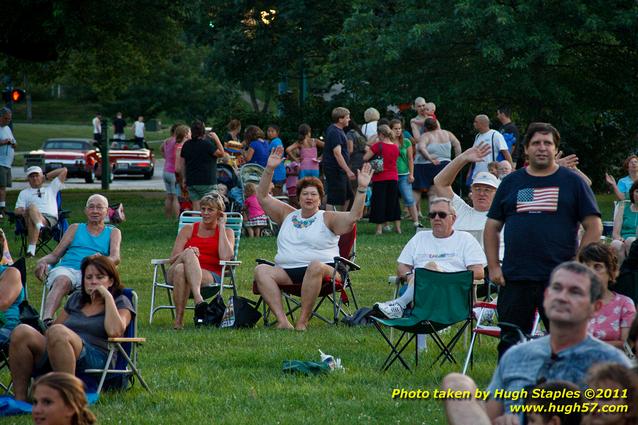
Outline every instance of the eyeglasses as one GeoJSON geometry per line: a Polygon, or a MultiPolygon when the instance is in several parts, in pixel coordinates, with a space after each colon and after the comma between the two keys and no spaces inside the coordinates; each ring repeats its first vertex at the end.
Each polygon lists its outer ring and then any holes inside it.
{"type": "Polygon", "coordinates": [[[448,215],[452,215],[450,214],[445,212],[439,211],[435,211],[433,212],[429,212],[428,215],[429,218],[432,219],[436,218],[438,214],[438,218],[445,219],[448,215]]]}
{"type": "Polygon", "coordinates": [[[554,365],[563,359],[560,356],[560,355],[552,353],[549,359],[548,358],[540,369],[537,375],[537,385],[544,383],[553,378],[550,374],[551,370],[554,365]]]}

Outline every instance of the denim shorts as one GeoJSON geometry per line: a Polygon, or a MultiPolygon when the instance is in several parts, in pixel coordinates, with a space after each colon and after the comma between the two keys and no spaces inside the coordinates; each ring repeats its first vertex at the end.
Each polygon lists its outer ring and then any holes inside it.
{"type": "Polygon", "coordinates": [[[175,173],[163,172],[163,179],[165,186],[166,194],[178,196],[180,193],[180,189],[178,184],[176,180],[175,173]]]}
{"type": "MultiPolygon", "coordinates": [[[[83,346],[79,356],[76,362],[76,371],[82,371],[86,369],[95,369],[104,367],[107,359],[107,353],[101,350],[95,346],[86,342],[87,341],[82,340],[83,346]]],[[[35,366],[33,372],[33,376],[39,376],[52,371],[48,354],[45,350],[42,358],[40,360],[35,366]]]]}
{"type": "Polygon", "coordinates": [[[318,170],[307,169],[303,170],[300,170],[298,177],[300,179],[307,177],[314,177],[319,178],[320,176],[320,171],[318,170]]]}
{"type": "Polygon", "coordinates": [[[400,195],[403,200],[406,207],[412,207],[415,203],[412,190],[412,185],[409,181],[409,175],[398,175],[398,183],[399,191],[400,195]]]}

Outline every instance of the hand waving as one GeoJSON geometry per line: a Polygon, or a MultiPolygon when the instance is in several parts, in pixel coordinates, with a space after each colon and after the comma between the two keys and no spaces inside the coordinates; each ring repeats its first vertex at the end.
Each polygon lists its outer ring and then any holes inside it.
{"type": "Polygon", "coordinates": [[[605,173],[605,181],[612,187],[616,185],[616,181],[614,177],[607,173],[605,173]]]}
{"type": "Polygon", "coordinates": [[[491,153],[491,147],[486,143],[482,143],[477,146],[472,147],[463,152],[463,156],[470,162],[474,163],[483,161],[483,158],[491,153]]]}
{"type": "Polygon", "coordinates": [[[274,169],[283,161],[283,155],[284,149],[282,146],[278,146],[278,147],[272,150],[268,158],[267,164],[267,168],[274,169]]]}
{"type": "Polygon", "coordinates": [[[368,187],[370,181],[373,174],[371,166],[367,161],[363,166],[358,172],[358,178],[357,176],[358,182],[358,186],[362,188],[364,187],[368,187]]]}
{"type": "Polygon", "coordinates": [[[556,161],[559,165],[560,166],[567,168],[572,168],[570,169],[576,168],[579,162],[579,161],[578,157],[574,154],[573,154],[563,157],[564,153],[560,150],[556,156],[556,161]]]}

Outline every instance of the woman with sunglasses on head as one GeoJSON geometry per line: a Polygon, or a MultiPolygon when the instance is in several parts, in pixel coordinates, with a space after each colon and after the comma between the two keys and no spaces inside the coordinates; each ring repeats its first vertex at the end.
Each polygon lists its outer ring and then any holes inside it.
{"type": "Polygon", "coordinates": [[[314,177],[307,177],[298,181],[297,188],[300,210],[269,196],[269,189],[274,171],[283,159],[283,148],[279,147],[269,155],[266,168],[258,186],[257,195],[258,201],[265,212],[280,228],[277,239],[277,254],[275,258],[275,265],[261,264],[255,268],[254,276],[259,292],[277,319],[279,329],[293,329],[283,309],[279,285],[292,285],[301,283],[301,313],[294,329],[305,330],[314,308],[324,277],[334,275],[334,257],[339,256],[339,236],[350,233],[362,215],[366,191],[372,174],[368,163],[358,173],[358,186],[353,206],[349,212],[323,211],[320,207],[324,192],[322,182],[314,177]]]}
{"type": "Polygon", "coordinates": [[[172,250],[168,278],[174,287],[173,293],[175,305],[175,314],[174,329],[178,330],[183,328],[183,317],[188,297],[192,293],[195,304],[195,310],[194,319],[196,324],[202,323],[208,306],[201,294],[201,287],[221,282],[221,276],[222,268],[219,260],[231,260],[234,254],[234,235],[232,229],[226,227],[225,205],[222,196],[214,191],[203,196],[200,201],[201,222],[186,225],[179,231],[172,250]]]}
{"type": "Polygon", "coordinates": [[[614,284],[617,277],[619,268],[617,259],[613,249],[609,246],[600,242],[594,242],[581,249],[578,255],[578,261],[594,270],[602,284],[602,307],[594,313],[589,325],[589,334],[622,350],[629,333],[629,329],[636,314],[636,310],[632,299],[624,295],[619,294],[611,290],[610,286],[614,284]]]}
{"type": "Polygon", "coordinates": [[[111,337],[121,337],[136,313],[130,301],[122,292],[123,286],[114,263],[107,257],[98,254],[86,257],[81,264],[82,285],[80,291],[75,291],[68,299],[63,310],[44,336],[30,326],[21,324],[12,332],[9,353],[9,364],[14,385],[15,399],[26,400],[29,381],[34,373],[41,374],[52,370],[74,374],[78,370],[103,368],[107,359],[107,340],[111,337]]]}
{"type": "Polygon", "coordinates": [[[35,424],[42,425],[90,425],[98,423],[96,417],[89,409],[83,382],[71,374],[60,372],[51,372],[42,376],[35,381],[32,387],[33,400],[32,417],[35,424]]]}

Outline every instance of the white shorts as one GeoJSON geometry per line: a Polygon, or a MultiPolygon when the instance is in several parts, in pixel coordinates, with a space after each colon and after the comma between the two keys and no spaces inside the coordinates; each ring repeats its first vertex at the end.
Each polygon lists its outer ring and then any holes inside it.
{"type": "Polygon", "coordinates": [[[71,282],[73,290],[79,289],[81,284],[81,270],[78,270],[67,267],[62,266],[58,266],[50,270],[47,280],[46,284],[49,291],[57,278],[62,277],[67,277],[71,282]]]}

